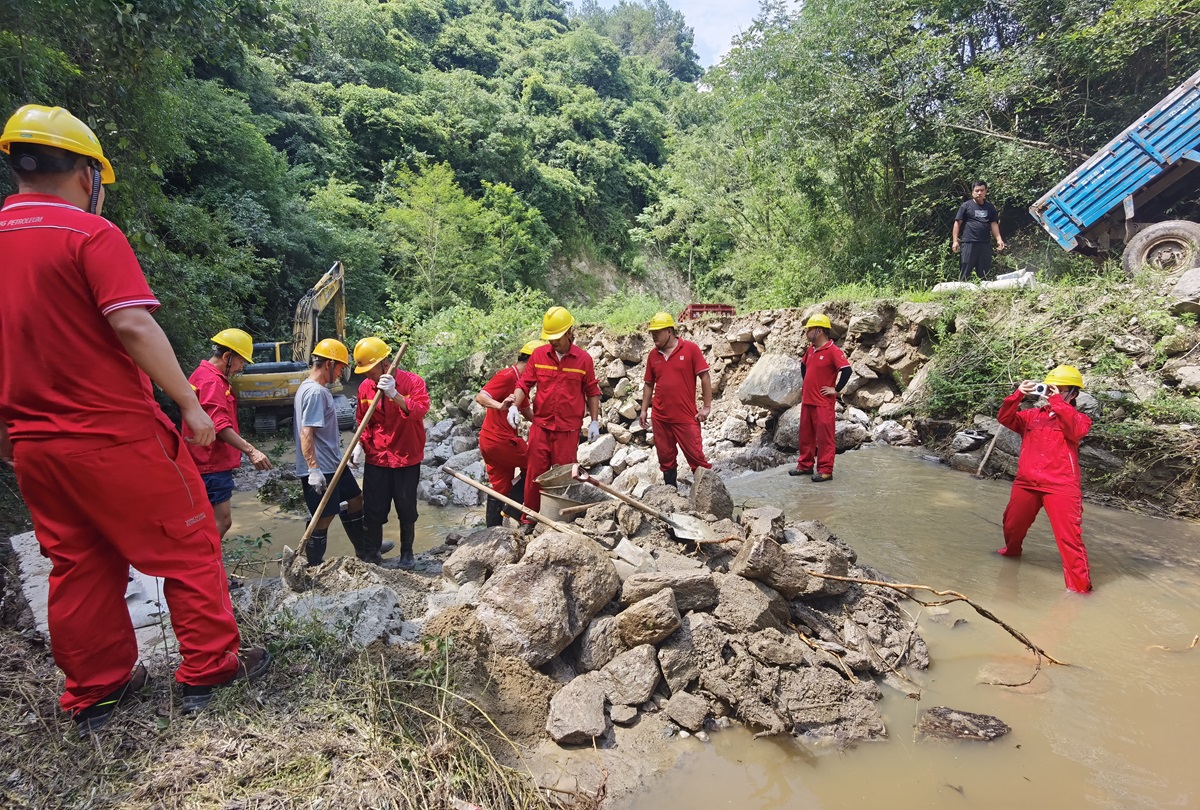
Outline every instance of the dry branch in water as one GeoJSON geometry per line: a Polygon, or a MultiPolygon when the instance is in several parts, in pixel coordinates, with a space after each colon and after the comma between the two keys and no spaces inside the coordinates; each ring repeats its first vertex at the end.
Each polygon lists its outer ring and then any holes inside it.
{"type": "Polygon", "coordinates": [[[1200,635],[1198,635],[1193,637],[1191,642],[1186,648],[1173,648],[1161,645],[1151,645],[1147,647],[1147,651],[1156,650],[1171,652],[1179,652],[1189,650],[1197,647],[1200,642],[1200,635]]]}

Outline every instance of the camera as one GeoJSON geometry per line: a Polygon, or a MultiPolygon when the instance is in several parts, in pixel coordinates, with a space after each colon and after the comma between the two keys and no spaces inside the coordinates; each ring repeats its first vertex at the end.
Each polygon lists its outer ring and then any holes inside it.
{"type": "Polygon", "coordinates": [[[1042,397],[1046,396],[1048,390],[1048,386],[1044,383],[1036,383],[1033,387],[1032,393],[1036,396],[1042,397]]]}

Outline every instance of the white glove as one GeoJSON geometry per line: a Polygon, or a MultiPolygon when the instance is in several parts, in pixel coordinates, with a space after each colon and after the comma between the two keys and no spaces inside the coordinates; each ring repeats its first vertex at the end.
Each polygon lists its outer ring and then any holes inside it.
{"type": "Polygon", "coordinates": [[[357,467],[361,467],[365,460],[365,450],[361,444],[356,444],[352,454],[351,461],[352,464],[357,467]]]}
{"type": "Polygon", "coordinates": [[[518,428],[521,420],[520,412],[516,405],[511,405],[508,410],[507,415],[507,421],[514,429],[518,428]]]}
{"type": "Polygon", "coordinates": [[[388,399],[393,399],[397,396],[396,383],[394,376],[390,374],[385,374],[380,377],[377,383],[378,390],[382,391],[388,399]]]}
{"type": "Polygon", "coordinates": [[[598,420],[592,420],[589,425],[588,432],[588,441],[595,441],[600,436],[600,426],[598,420]]]}
{"type": "Polygon", "coordinates": [[[327,482],[323,473],[319,469],[309,468],[308,482],[313,489],[319,494],[323,493],[326,488],[327,482]]]}

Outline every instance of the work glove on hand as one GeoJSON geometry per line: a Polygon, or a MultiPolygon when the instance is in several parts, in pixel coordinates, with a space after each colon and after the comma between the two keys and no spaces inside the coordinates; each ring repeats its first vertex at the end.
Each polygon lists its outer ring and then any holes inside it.
{"type": "Polygon", "coordinates": [[[521,419],[520,412],[516,405],[512,405],[508,408],[507,417],[508,422],[515,430],[519,426],[521,419]]]}
{"type": "Polygon", "coordinates": [[[324,474],[319,469],[309,468],[308,482],[318,494],[322,494],[326,488],[327,482],[324,474]]]}
{"type": "Polygon", "coordinates": [[[397,396],[396,383],[394,376],[390,374],[385,374],[380,377],[376,387],[389,399],[393,399],[397,396]]]}
{"type": "Polygon", "coordinates": [[[352,464],[357,467],[361,467],[365,461],[365,450],[361,444],[356,444],[352,454],[351,461],[352,464]]]}
{"type": "Polygon", "coordinates": [[[588,441],[595,441],[600,436],[600,426],[598,420],[592,420],[589,425],[588,432],[588,441]]]}

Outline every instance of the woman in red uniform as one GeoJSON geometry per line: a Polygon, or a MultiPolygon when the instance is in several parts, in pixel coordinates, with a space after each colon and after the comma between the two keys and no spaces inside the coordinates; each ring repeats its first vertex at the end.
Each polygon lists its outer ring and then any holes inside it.
{"type": "MultiPolygon", "coordinates": [[[[515,470],[526,468],[528,447],[508,418],[509,409],[516,409],[513,404],[518,381],[532,352],[546,343],[542,339],[526,342],[520,351],[516,363],[497,372],[476,396],[475,401],[487,409],[479,437],[479,446],[486,466],[490,487],[497,492],[519,502],[523,499],[524,477],[514,481],[515,470]]],[[[504,504],[492,496],[488,496],[485,523],[488,527],[501,525],[504,504]]],[[[520,512],[509,515],[519,519],[520,512]]]]}

